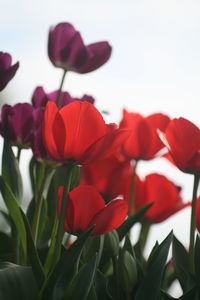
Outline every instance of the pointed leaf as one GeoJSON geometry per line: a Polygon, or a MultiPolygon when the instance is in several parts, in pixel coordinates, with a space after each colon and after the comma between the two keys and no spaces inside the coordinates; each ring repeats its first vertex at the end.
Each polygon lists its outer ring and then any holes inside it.
{"type": "MultiPolygon", "coordinates": [[[[94,280],[94,277],[96,273],[97,265],[98,255],[95,255],[88,263],[82,266],[78,273],[73,279],[63,298],[63,300],[73,299],[74,300],[78,300],[83,299],[81,300],[86,300],[94,280]]],[[[56,287],[54,291],[54,296],[53,300],[57,300],[57,288],[60,289],[58,288],[60,287],[56,287]]]]}
{"type": "Polygon", "coordinates": [[[135,224],[140,221],[143,216],[146,212],[153,204],[151,203],[152,204],[148,204],[139,209],[136,213],[128,217],[125,221],[117,230],[117,232],[119,236],[120,242],[130,230],[133,226],[135,224]]]}
{"type": "Polygon", "coordinates": [[[188,287],[189,271],[188,254],[186,250],[179,240],[174,236],[173,238],[173,242],[172,253],[173,260],[175,271],[180,283],[183,290],[183,291],[187,291],[188,287]]]}
{"type": "Polygon", "coordinates": [[[6,139],[4,139],[4,143],[2,161],[2,176],[7,184],[10,188],[18,201],[21,202],[22,198],[22,180],[18,164],[16,157],[15,157],[10,144],[6,139]]]}
{"type": "Polygon", "coordinates": [[[0,178],[0,190],[3,198],[8,210],[9,214],[13,221],[17,229],[22,245],[24,251],[25,259],[27,255],[26,244],[26,232],[22,216],[21,214],[19,205],[16,199],[9,186],[5,183],[5,182],[1,175],[0,178]]]}
{"type": "Polygon", "coordinates": [[[70,283],[77,269],[77,268],[79,261],[80,256],[84,245],[90,234],[93,229],[93,226],[88,232],[84,233],[74,242],[70,248],[65,250],[59,261],[54,269],[44,284],[40,294],[40,299],[45,300],[50,300],[54,290],[55,286],[60,285],[60,295],[57,295],[58,299],[63,295],[63,291],[67,290],[66,289],[66,286],[70,283]]]}
{"type": "Polygon", "coordinates": [[[171,243],[172,237],[172,231],[163,242],[156,248],[154,250],[151,256],[151,258],[148,262],[147,269],[147,273],[143,281],[139,287],[136,294],[135,300],[159,300],[160,298],[160,291],[162,282],[162,278],[167,258],[169,249],[171,243]]]}

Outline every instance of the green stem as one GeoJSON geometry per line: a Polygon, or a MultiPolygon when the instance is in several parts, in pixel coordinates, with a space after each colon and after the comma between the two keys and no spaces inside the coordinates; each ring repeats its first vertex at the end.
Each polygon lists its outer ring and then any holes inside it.
{"type": "Polygon", "coordinates": [[[67,72],[68,71],[64,70],[61,81],[60,86],[58,92],[57,98],[56,101],[58,108],[61,108],[62,104],[62,100],[61,102],[62,99],[61,94],[62,94],[62,90],[65,78],[67,72]]]}
{"type": "Polygon", "coordinates": [[[194,272],[194,250],[195,238],[196,220],[196,216],[197,198],[197,193],[200,176],[200,174],[195,174],[194,176],[193,193],[192,200],[192,204],[190,228],[190,237],[189,254],[189,258],[190,270],[193,274],[194,272]]]}
{"type": "Polygon", "coordinates": [[[65,182],[63,194],[62,199],[62,203],[59,217],[57,233],[56,234],[56,238],[54,256],[54,265],[55,265],[60,256],[61,249],[64,232],[64,223],[66,212],[67,203],[68,195],[70,187],[72,174],[73,165],[69,164],[68,166],[68,170],[65,182]]]}
{"type": "Polygon", "coordinates": [[[40,187],[38,193],[36,202],[36,206],[33,218],[32,229],[33,239],[36,246],[37,244],[39,228],[40,219],[43,202],[43,195],[44,189],[48,175],[48,167],[45,167],[44,174],[40,187]]]}
{"type": "Polygon", "coordinates": [[[112,259],[113,267],[113,271],[115,280],[116,294],[115,296],[117,297],[114,299],[119,300],[120,300],[120,288],[119,290],[120,285],[119,276],[119,272],[118,263],[117,256],[113,256],[112,259]]]}
{"type": "Polygon", "coordinates": [[[147,221],[145,221],[141,223],[141,227],[139,236],[140,246],[142,251],[144,250],[148,237],[151,225],[152,224],[147,221]]]}
{"type": "Polygon", "coordinates": [[[21,153],[21,151],[22,149],[18,147],[17,152],[17,158],[18,164],[19,164],[21,153]]]}
{"type": "Polygon", "coordinates": [[[136,173],[137,162],[136,162],[134,167],[133,168],[132,174],[131,177],[130,191],[129,196],[129,202],[128,215],[131,215],[132,214],[132,210],[134,206],[135,189],[135,185],[136,173]]]}

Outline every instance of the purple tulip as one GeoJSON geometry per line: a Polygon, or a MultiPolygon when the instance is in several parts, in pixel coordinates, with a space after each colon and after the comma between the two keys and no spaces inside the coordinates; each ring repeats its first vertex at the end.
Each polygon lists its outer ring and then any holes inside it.
{"type": "Polygon", "coordinates": [[[73,71],[79,73],[87,73],[95,70],[107,62],[111,54],[111,47],[108,42],[104,41],[91,44],[86,46],[84,43],[80,34],[71,24],[67,23],[60,23],[52,28],[49,33],[48,46],[48,54],[51,61],[55,66],[63,69],[67,71],[73,71]]]}
{"type": "MultiPolygon", "coordinates": [[[[42,107],[44,108],[49,100],[50,101],[56,102],[59,90],[50,93],[46,93],[43,88],[44,87],[37,87],[34,92],[32,96],[32,103],[35,108],[42,107]]],[[[92,96],[86,95],[85,95],[81,98],[75,98],[71,96],[68,92],[61,92],[61,101],[62,105],[60,106],[64,106],[76,100],[89,102],[93,104],[95,100],[94,99],[92,96]]]]}
{"type": "Polygon", "coordinates": [[[12,60],[11,55],[7,53],[1,52],[0,53],[0,91],[1,91],[5,88],[8,83],[14,76],[19,66],[19,64],[18,62],[15,64],[11,66],[12,60]]]}
{"type": "Polygon", "coordinates": [[[3,137],[8,139],[12,144],[17,146],[21,148],[29,148],[31,145],[33,136],[34,128],[34,123],[33,106],[28,103],[19,103],[13,106],[12,106],[5,104],[2,108],[1,115],[0,128],[0,132],[3,137]]]}

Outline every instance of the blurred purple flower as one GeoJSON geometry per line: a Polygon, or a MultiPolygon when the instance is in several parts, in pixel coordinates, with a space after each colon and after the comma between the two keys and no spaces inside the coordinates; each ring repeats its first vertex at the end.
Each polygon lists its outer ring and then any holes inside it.
{"type": "Polygon", "coordinates": [[[3,137],[8,139],[12,144],[17,146],[21,148],[29,148],[31,145],[33,136],[34,128],[34,119],[33,110],[34,110],[31,104],[27,103],[18,103],[17,105],[11,106],[6,104],[2,107],[0,125],[0,132],[3,137]]]}
{"type": "MultiPolygon", "coordinates": [[[[36,87],[36,88],[33,93],[32,98],[32,103],[35,108],[41,107],[44,108],[49,100],[50,101],[56,102],[59,90],[50,93],[46,93],[43,88],[43,87],[39,86],[41,87],[36,87]]],[[[87,101],[93,104],[95,100],[94,99],[92,96],[86,95],[80,98],[75,98],[71,96],[68,92],[61,92],[61,101],[62,105],[60,106],[64,106],[76,100],[83,101],[87,101]]]]}
{"type": "Polygon", "coordinates": [[[85,46],[80,34],[71,24],[67,23],[60,23],[54,27],[50,29],[48,43],[48,54],[51,61],[56,67],[62,68],[67,71],[73,71],[79,73],[87,73],[95,70],[107,62],[111,54],[111,47],[107,41],[99,42],[85,46]]]}
{"type": "Polygon", "coordinates": [[[19,62],[13,65],[11,65],[12,61],[12,58],[10,54],[2,52],[0,52],[0,91],[1,91],[5,88],[8,83],[14,76],[19,66],[19,62]]]}

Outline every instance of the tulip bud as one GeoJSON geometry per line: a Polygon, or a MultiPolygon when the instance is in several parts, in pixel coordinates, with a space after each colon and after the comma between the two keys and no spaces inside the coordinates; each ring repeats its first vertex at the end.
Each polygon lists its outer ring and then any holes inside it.
{"type": "Polygon", "coordinates": [[[130,293],[136,284],[137,280],[137,270],[136,261],[131,255],[128,251],[121,250],[119,258],[119,277],[121,286],[123,290],[130,293]]]}
{"type": "Polygon", "coordinates": [[[106,234],[105,233],[104,239],[104,243],[103,256],[108,257],[110,257],[117,256],[119,252],[119,238],[117,233],[114,229],[113,231],[106,234]]]}

